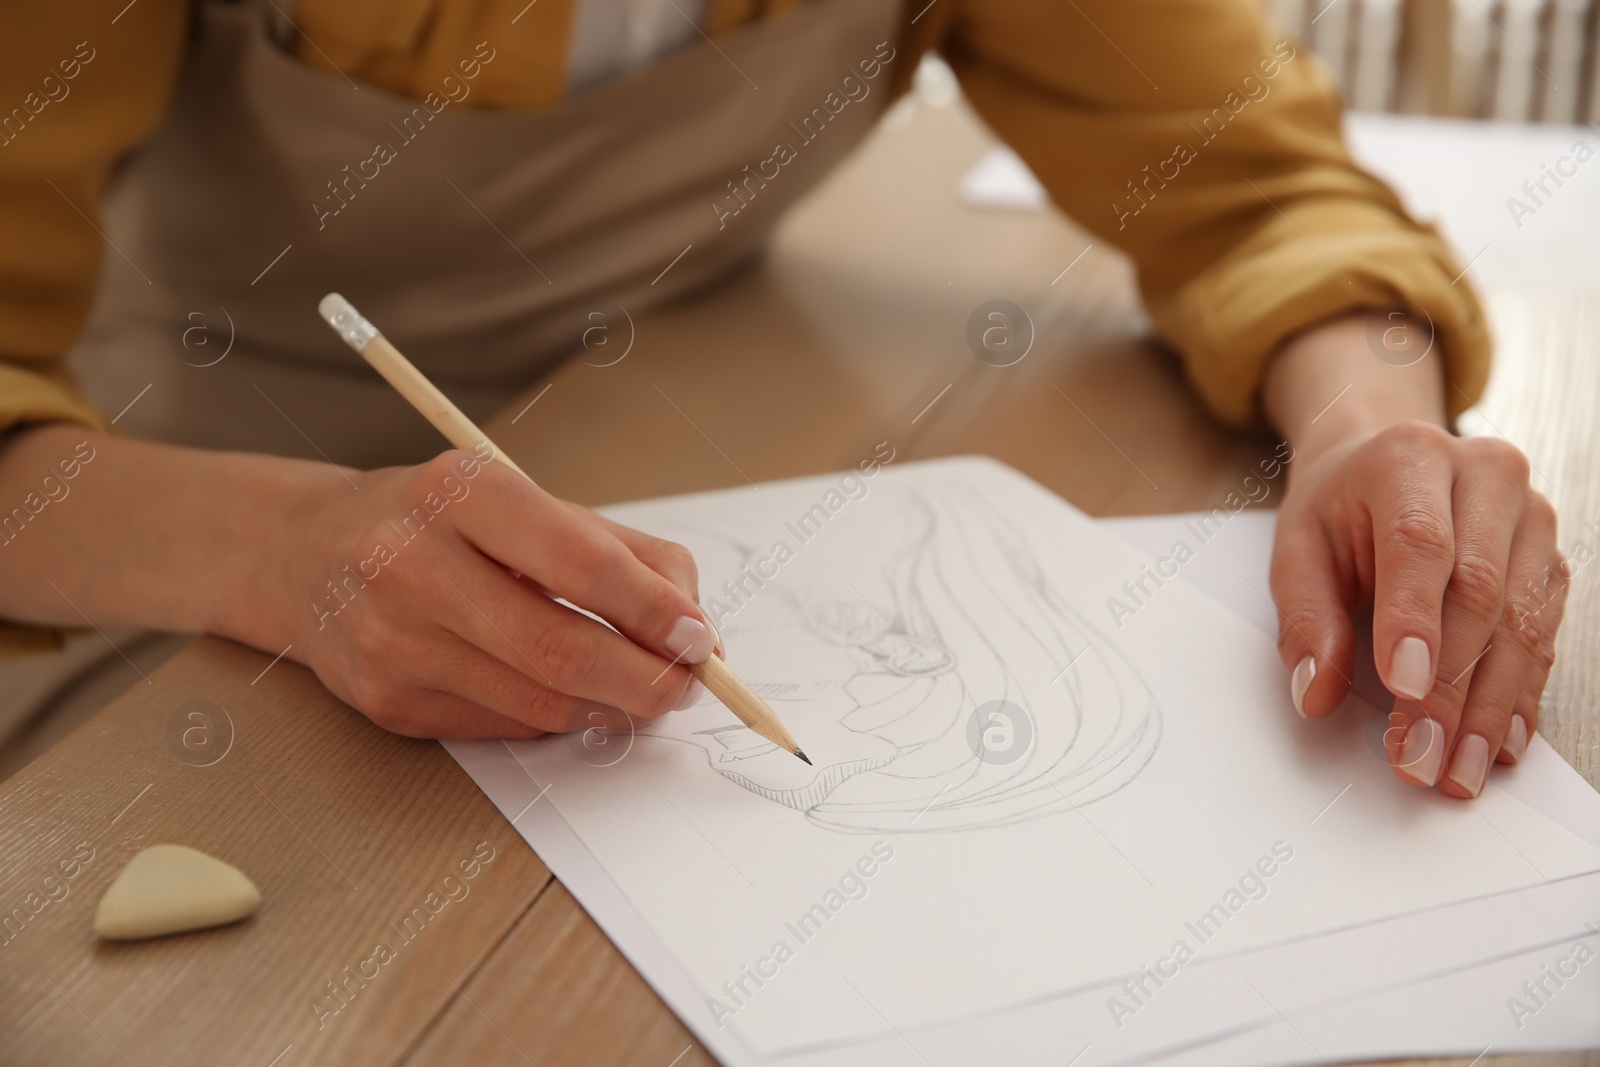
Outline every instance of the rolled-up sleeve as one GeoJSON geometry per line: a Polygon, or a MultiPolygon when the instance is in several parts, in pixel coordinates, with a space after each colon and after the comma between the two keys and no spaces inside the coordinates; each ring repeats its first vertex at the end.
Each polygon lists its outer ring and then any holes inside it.
{"type": "Polygon", "coordinates": [[[1269,32],[1258,0],[973,0],[950,13],[941,46],[978,113],[1028,162],[1059,206],[1087,229],[1132,256],[1144,301],[1159,331],[1180,354],[1198,394],[1221,419],[1237,425],[1259,425],[1259,386],[1266,363],[1283,341],[1323,319],[1361,308],[1405,308],[1430,324],[1450,377],[1447,402],[1453,416],[1477,400],[1487,380],[1491,346],[1483,313],[1451,250],[1434,229],[1411,218],[1390,188],[1355,165],[1341,137],[1339,96],[1325,69],[1307,48],[1269,32]]]}
{"type": "MultiPolygon", "coordinates": [[[[66,372],[62,359],[86,323],[104,251],[97,204],[117,161],[149,134],[164,112],[179,72],[189,9],[181,0],[143,0],[110,20],[102,8],[70,4],[23,4],[8,12],[6,33],[0,39],[0,433],[25,425],[65,421],[103,430],[108,422],[81,396],[66,372]]],[[[58,645],[58,631],[0,622],[0,655],[58,645]]]]}

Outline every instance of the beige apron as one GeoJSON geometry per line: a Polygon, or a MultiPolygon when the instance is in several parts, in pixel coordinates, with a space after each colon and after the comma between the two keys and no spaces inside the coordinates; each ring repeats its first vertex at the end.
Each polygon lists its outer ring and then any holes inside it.
{"type": "MultiPolygon", "coordinates": [[[[717,37],[544,110],[478,110],[447,102],[438,110],[301,64],[275,41],[277,16],[269,4],[206,4],[186,75],[167,120],[119,179],[106,209],[110,234],[126,257],[107,255],[101,301],[71,363],[102,409],[115,413],[151,382],[155,383],[118,424],[134,434],[205,446],[317,455],[289,420],[334,460],[367,466],[430,456],[439,444],[315,314],[321,295],[340,290],[432,378],[476,415],[493,411],[579,342],[586,310],[610,300],[631,314],[723,275],[758,251],[780,213],[861,140],[884,101],[891,70],[880,71],[871,95],[832,114],[824,102],[846,100],[839,84],[896,33],[897,0],[822,0],[717,37]],[[226,319],[208,325],[213,346],[178,356],[169,337],[174,322],[202,303],[221,308],[226,319]],[[199,367],[226,339],[230,320],[234,344],[220,363],[199,367]],[[768,163],[781,141],[795,150],[788,164],[768,163]]],[[[512,61],[489,41],[478,51],[492,64],[512,61]]]]}
{"type": "MultiPolygon", "coordinates": [[[[796,10],[704,41],[551,107],[537,110],[475,110],[449,99],[471,91],[473,65],[511,62],[490,40],[462,59],[463,75],[420,103],[308,67],[284,51],[283,18],[267,3],[202,4],[188,66],[166,121],[119,175],[105,206],[108,251],[92,320],[68,361],[92,401],[117,419],[124,433],[196,446],[270,452],[369,467],[420,460],[441,450],[441,439],[328,330],[315,311],[322,294],[340,290],[472,416],[486,417],[578,345],[592,310],[619,307],[631,315],[723,276],[757,253],[781,213],[861,140],[887,99],[893,68],[879,69],[861,100],[862,66],[897,47],[899,0],[818,0],[796,10]]],[[[31,711],[3,706],[27,685],[4,683],[10,665],[0,667],[0,735],[31,711]]],[[[137,676],[93,635],[105,669],[137,676]]],[[[22,670],[48,671],[38,659],[22,670]]]]}

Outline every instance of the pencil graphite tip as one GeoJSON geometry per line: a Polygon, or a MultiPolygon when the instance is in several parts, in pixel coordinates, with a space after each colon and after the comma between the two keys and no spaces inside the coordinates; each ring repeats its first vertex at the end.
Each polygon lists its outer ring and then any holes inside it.
{"type": "Polygon", "coordinates": [[[371,322],[364,317],[339,293],[329,293],[319,302],[318,309],[321,315],[349,346],[359,354],[378,332],[371,322]]]}
{"type": "Polygon", "coordinates": [[[803,751],[797,748],[794,754],[808,765],[813,765],[811,760],[807,757],[803,751]]]}

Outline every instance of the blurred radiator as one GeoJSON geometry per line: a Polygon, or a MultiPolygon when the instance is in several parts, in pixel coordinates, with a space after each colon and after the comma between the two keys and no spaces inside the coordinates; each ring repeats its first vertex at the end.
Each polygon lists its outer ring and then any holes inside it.
{"type": "Polygon", "coordinates": [[[1309,45],[1327,64],[1353,109],[1559,123],[1600,123],[1600,0],[1263,0],[1271,17],[1283,32],[1309,45]]]}

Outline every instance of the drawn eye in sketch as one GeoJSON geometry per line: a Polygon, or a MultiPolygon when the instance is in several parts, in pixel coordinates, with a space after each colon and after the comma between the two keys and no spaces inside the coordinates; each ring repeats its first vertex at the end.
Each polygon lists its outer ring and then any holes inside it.
{"type": "Polygon", "coordinates": [[[870,604],[857,600],[852,602],[831,602],[812,608],[806,614],[806,627],[821,639],[842,647],[855,647],[867,652],[896,674],[936,673],[950,666],[955,659],[950,651],[935,642],[920,641],[896,628],[870,604]]]}
{"type": "Polygon", "coordinates": [[[838,602],[819,605],[806,612],[805,621],[811,632],[826,641],[841,646],[864,646],[878,639],[889,630],[888,622],[868,605],[861,603],[838,602]]]}
{"type": "MultiPolygon", "coordinates": [[[[762,638],[737,651],[740,673],[790,724],[817,765],[810,768],[739,726],[718,725],[682,735],[655,734],[702,748],[712,769],[748,792],[802,812],[814,824],[845,833],[935,833],[983,829],[1063,813],[1117,792],[1136,779],[1158,750],[1161,712],[1138,670],[1056,584],[1022,531],[978,494],[955,487],[911,492],[855,534],[848,572],[762,589],[724,629],[725,636],[759,632],[762,638]],[[975,709],[995,701],[1016,708],[1033,730],[1028,743],[1013,760],[984,759],[966,735],[975,709]]],[[[729,564],[747,565],[747,549],[729,544],[729,564]]]]}

